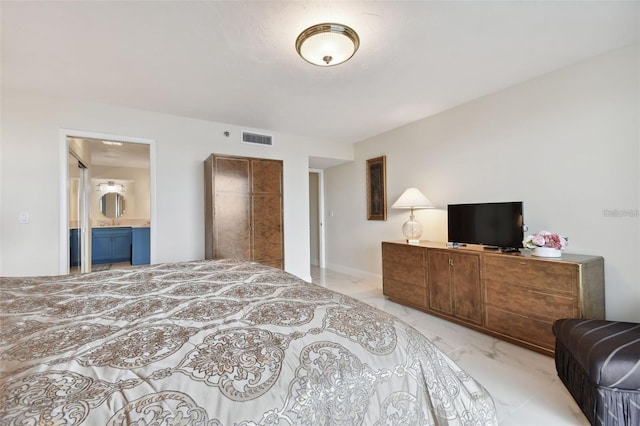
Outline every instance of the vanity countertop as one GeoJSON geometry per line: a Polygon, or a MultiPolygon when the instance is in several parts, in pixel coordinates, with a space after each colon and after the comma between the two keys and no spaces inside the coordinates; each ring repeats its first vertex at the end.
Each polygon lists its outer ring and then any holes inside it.
{"type": "Polygon", "coordinates": [[[102,226],[93,226],[92,229],[96,229],[113,228],[148,228],[151,226],[149,225],[106,225],[102,226]]]}

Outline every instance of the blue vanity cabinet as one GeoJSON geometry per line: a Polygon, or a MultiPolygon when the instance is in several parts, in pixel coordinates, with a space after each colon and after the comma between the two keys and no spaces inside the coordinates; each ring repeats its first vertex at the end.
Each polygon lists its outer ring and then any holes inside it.
{"type": "Polygon", "coordinates": [[[131,262],[131,227],[118,233],[113,233],[113,246],[112,248],[113,262],[131,262]]]}
{"type": "Polygon", "coordinates": [[[137,228],[137,227],[132,229],[132,265],[142,265],[150,263],[150,227],[143,227],[137,228]]]}
{"type": "Polygon", "coordinates": [[[111,263],[112,245],[112,241],[111,236],[108,232],[104,232],[101,230],[92,229],[92,264],[111,263]]]}
{"type": "Polygon", "coordinates": [[[92,228],[92,264],[97,264],[123,262],[130,262],[131,258],[132,236],[131,238],[132,230],[130,227],[113,227],[109,228],[92,228]]]}

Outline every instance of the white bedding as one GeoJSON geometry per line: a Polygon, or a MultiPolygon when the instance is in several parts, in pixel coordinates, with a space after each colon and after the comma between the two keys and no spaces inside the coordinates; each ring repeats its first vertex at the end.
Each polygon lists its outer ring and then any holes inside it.
{"type": "Polygon", "coordinates": [[[2,278],[0,282],[0,425],[152,425],[294,425],[383,425],[394,424],[497,425],[495,407],[488,392],[412,327],[389,315],[356,300],[300,280],[290,274],[254,263],[224,260],[153,265],[126,270],[57,277],[2,278]]]}

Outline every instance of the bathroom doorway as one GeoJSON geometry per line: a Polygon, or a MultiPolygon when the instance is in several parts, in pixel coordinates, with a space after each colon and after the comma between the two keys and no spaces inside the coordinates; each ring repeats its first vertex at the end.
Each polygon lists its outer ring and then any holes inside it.
{"type": "Polygon", "coordinates": [[[62,192],[65,202],[61,202],[60,274],[75,273],[129,267],[133,265],[151,263],[152,247],[156,237],[151,227],[154,208],[153,187],[154,165],[152,159],[153,141],[92,133],[68,131],[64,136],[65,160],[68,165],[62,184],[62,192]]]}

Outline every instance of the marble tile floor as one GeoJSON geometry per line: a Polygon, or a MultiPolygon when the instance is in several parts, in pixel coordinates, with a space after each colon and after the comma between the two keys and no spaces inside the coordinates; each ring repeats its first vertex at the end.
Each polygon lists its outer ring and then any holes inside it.
{"type": "Polygon", "coordinates": [[[121,263],[117,263],[111,264],[111,265],[109,269],[115,269],[113,270],[122,269],[129,269],[133,267],[134,266],[130,263],[132,262],[119,262],[121,263]]]}
{"type": "MultiPolygon", "coordinates": [[[[119,262],[121,263],[107,264],[100,264],[92,266],[92,272],[107,270],[129,269],[133,265],[129,262],[119,262]]],[[[75,266],[76,267],[70,267],[69,272],[72,275],[81,273],[79,267],[75,266]]]]}
{"type": "Polygon", "coordinates": [[[355,298],[394,315],[420,331],[487,389],[493,397],[497,409],[500,426],[551,426],[590,425],[557,375],[553,358],[520,347],[387,300],[382,293],[382,285],[380,280],[356,277],[312,266],[311,270],[312,282],[355,298]]]}

